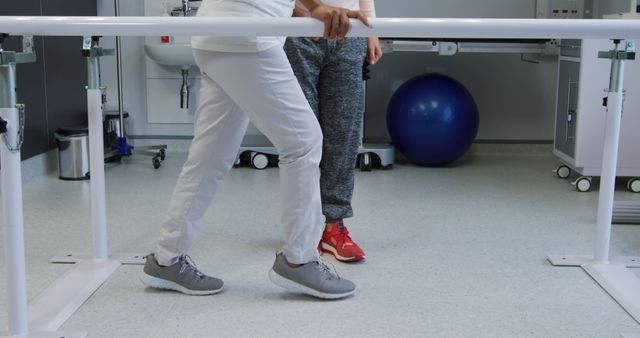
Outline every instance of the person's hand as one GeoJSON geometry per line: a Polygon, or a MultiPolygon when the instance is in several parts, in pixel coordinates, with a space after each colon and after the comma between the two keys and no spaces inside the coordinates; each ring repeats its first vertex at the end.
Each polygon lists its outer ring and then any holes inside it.
{"type": "Polygon", "coordinates": [[[311,16],[309,11],[306,8],[296,5],[294,8],[292,17],[309,17],[311,16]]]}
{"type": "Polygon", "coordinates": [[[376,37],[368,37],[367,40],[367,61],[372,65],[376,64],[382,57],[383,53],[383,52],[380,45],[379,39],[376,37]]]}
{"type": "Polygon", "coordinates": [[[342,42],[349,30],[350,26],[349,18],[354,18],[358,19],[369,27],[369,23],[366,17],[360,11],[356,11],[320,4],[310,10],[310,16],[324,22],[325,27],[323,37],[327,39],[337,39],[342,42]]]}

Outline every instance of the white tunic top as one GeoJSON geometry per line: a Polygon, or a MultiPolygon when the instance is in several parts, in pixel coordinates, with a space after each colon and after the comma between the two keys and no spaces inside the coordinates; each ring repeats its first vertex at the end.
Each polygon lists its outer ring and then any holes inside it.
{"type": "MultiPolygon", "coordinates": [[[[367,17],[375,17],[376,15],[375,9],[374,0],[323,0],[322,3],[332,6],[336,7],[345,8],[351,10],[356,10],[360,11],[367,17]]],[[[296,1],[296,6],[305,10],[307,9],[300,1],[296,1]]]]}
{"type": "Polygon", "coordinates": [[[360,10],[360,6],[359,5],[360,1],[358,0],[322,0],[322,3],[332,6],[344,8],[352,10],[360,10]]]}
{"type": "MultiPolygon", "coordinates": [[[[198,11],[197,16],[202,16],[213,17],[217,16],[254,17],[291,17],[295,0],[204,0],[198,11]]],[[[191,42],[192,48],[204,50],[245,53],[250,52],[259,52],[283,44],[285,37],[221,37],[193,36],[191,42]]]]}

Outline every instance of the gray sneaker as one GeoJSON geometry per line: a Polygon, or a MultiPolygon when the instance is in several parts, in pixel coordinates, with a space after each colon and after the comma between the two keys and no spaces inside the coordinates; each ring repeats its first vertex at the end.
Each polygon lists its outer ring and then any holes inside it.
{"type": "Polygon", "coordinates": [[[272,269],[269,271],[269,278],[274,284],[294,292],[298,292],[324,299],[337,299],[346,297],[352,295],[355,290],[355,284],[348,280],[340,277],[332,272],[322,261],[312,262],[293,268],[289,266],[283,253],[278,253],[272,269]]]}
{"type": "Polygon", "coordinates": [[[146,260],[141,277],[142,282],[148,286],[159,289],[164,289],[177,291],[189,295],[211,295],[222,291],[223,285],[223,281],[216,278],[207,276],[199,271],[191,259],[188,255],[184,255],[179,258],[178,262],[170,266],[162,266],[158,264],[154,254],[149,254],[146,258],[146,260]]]}

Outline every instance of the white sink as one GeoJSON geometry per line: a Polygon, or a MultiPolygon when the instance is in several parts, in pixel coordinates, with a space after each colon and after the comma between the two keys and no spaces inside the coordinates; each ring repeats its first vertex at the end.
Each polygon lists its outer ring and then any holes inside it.
{"type": "Polygon", "coordinates": [[[145,51],[149,57],[159,64],[167,66],[176,66],[184,68],[187,68],[191,66],[196,66],[191,47],[189,43],[174,43],[172,44],[145,44],[145,51]]]}

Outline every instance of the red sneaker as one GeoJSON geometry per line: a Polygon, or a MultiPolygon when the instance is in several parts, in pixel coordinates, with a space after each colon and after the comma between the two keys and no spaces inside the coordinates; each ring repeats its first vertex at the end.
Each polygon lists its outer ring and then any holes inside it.
{"type": "Polygon", "coordinates": [[[366,256],[362,249],[350,238],[348,230],[342,222],[335,222],[331,231],[325,231],[323,234],[322,239],[320,244],[323,252],[332,253],[339,261],[348,262],[354,262],[363,260],[366,256]]]}

